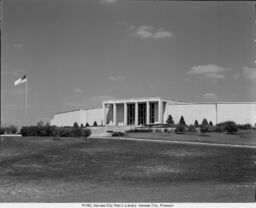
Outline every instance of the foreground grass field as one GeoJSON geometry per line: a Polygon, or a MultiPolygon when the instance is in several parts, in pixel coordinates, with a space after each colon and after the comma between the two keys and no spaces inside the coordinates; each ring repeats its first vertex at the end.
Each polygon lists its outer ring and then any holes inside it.
{"type": "Polygon", "coordinates": [[[255,198],[256,164],[256,149],[186,145],[159,143],[143,141],[134,141],[90,138],[86,140],[71,138],[63,138],[56,140],[49,138],[2,138],[0,153],[0,202],[115,202],[253,202],[255,198]]]}

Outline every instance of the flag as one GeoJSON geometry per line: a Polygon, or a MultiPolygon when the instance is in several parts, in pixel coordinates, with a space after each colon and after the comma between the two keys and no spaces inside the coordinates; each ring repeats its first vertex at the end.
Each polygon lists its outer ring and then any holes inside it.
{"type": "Polygon", "coordinates": [[[16,86],[23,83],[27,82],[27,77],[25,74],[24,76],[15,81],[14,84],[16,86]]]}

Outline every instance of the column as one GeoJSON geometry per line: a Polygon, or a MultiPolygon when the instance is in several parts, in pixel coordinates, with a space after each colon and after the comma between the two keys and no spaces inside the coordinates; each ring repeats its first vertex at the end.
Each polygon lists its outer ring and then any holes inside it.
{"type": "Polygon", "coordinates": [[[104,102],[103,105],[103,125],[106,125],[107,124],[106,119],[106,107],[104,102]]]}
{"type": "Polygon", "coordinates": [[[139,103],[135,102],[135,125],[138,125],[138,104],[139,103]]]}
{"type": "Polygon", "coordinates": [[[117,123],[116,120],[117,122],[116,116],[117,114],[116,109],[117,111],[116,103],[113,103],[113,123],[116,127],[117,123]]]}
{"type": "Polygon", "coordinates": [[[146,104],[146,110],[147,108],[146,113],[146,124],[149,124],[150,122],[150,105],[148,100],[146,104]]]}
{"type": "Polygon", "coordinates": [[[162,123],[162,102],[160,99],[158,102],[158,122],[161,123],[162,123]]]}
{"type": "Polygon", "coordinates": [[[127,104],[128,103],[124,102],[124,126],[127,126],[127,104]]]}

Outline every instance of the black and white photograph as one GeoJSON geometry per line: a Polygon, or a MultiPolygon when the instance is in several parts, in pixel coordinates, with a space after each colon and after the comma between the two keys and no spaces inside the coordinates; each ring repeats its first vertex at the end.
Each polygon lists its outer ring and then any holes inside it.
{"type": "Polygon", "coordinates": [[[95,208],[171,208],[183,203],[189,205],[203,203],[219,205],[225,203],[244,203],[249,206],[255,205],[256,199],[256,1],[178,1],[156,0],[0,0],[1,18],[1,109],[0,138],[0,207],[13,203],[21,204],[36,203],[59,204],[75,203],[76,207],[95,208]]]}

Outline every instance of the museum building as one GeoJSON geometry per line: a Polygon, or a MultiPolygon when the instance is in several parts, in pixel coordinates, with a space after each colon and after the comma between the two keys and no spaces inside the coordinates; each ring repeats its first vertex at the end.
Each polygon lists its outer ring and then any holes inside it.
{"type": "Polygon", "coordinates": [[[254,126],[256,122],[256,102],[219,102],[215,103],[211,102],[203,102],[191,103],[173,100],[170,100],[157,97],[151,97],[147,98],[117,99],[103,101],[102,108],[80,109],[64,112],[56,113],[50,123],[57,126],[73,126],[74,122],[85,125],[87,122],[91,127],[95,121],[97,125],[110,126],[138,126],[146,124],[161,124],[166,122],[168,115],[172,115],[175,123],[178,123],[181,116],[183,116],[187,124],[193,124],[196,119],[200,124],[205,117],[209,122],[210,120],[214,124],[226,121],[233,121],[239,124],[249,123],[254,126]]]}

